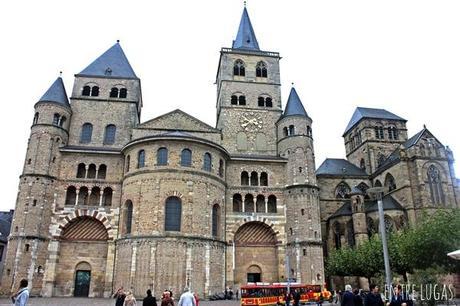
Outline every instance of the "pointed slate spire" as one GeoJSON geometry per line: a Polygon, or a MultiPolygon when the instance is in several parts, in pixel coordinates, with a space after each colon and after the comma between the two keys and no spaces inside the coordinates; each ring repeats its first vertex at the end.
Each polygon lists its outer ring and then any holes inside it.
{"type": "Polygon", "coordinates": [[[118,41],[113,46],[100,56],[82,71],[78,74],[81,76],[93,76],[106,77],[129,78],[137,78],[137,77],[131,66],[120,45],[118,41]]]}
{"type": "Polygon", "coordinates": [[[62,78],[58,77],[51,86],[40,99],[38,102],[50,102],[57,103],[66,107],[70,107],[69,101],[66,92],[63,82],[62,78]]]}
{"type": "Polygon", "coordinates": [[[232,48],[237,49],[243,49],[260,50],[259,47],[248,13],[245,6],[243,12],[241,19],[238,31],[236,38],[233,42],[232,48]]]}
{"type": "Polygon", "coordinates": [[[308,115],[294,87],[292,87],[289,96],[283,115],[283,117],[294,115],[298,115],[308,117],[308,115]]]}

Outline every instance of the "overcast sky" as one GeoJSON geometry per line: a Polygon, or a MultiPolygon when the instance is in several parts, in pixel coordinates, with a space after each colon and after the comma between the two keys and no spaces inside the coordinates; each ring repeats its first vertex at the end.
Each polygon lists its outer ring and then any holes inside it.
{"type": "MultiPolygon", "coordinates": [[[[283,107],[293,81],[313,124],[317,168],[328,157],[345,157],[345,150],[341,136],[356,106],[384,108],[406,119],[410,137],[425,125],[445,145],[449,145],[457,158],[460,151],[458,128],[460,93],[460,1],[411,1],[277,0],[247,0],[247,7],[261,50],[280,52],[283,107]]],[[[232,0],[184,1],[68,1],[56,0],[26,1],[16,0],[3,2],[0,19],[1,53],[0,57],[2,104],[0,120],[2,135],[2,210],[14,208],[19,176],[22,172],[27,142],[34,113],[33,106],[62,70],[67,92],[71,92],[74,74],[78,73],[119,39],[136,75],[141,78],[144,104],[141,120],[145,121],[178,108],[214,126],[215,116],[216,89],[214,84],[220,47],[230,47],[236,35],[243,7],[243,1],[232,0]]],[[[460,165],[456,162],[456,172],[460,174],[460,165]]]]}

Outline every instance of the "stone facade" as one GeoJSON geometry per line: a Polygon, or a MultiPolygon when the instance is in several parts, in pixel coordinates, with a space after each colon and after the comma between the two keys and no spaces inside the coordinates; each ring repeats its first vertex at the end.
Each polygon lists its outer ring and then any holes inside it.
{"type": "MultiPolygon", "coordinates": [[[[343,183],[353,187],[362,183],[370,187],[378,180],[386,184],[389,172],[397,182],[391,193],[404,209],[387,212],[399,222],[416,220],[419,209],[432,206],[426,173],[433,163],[440,168],[446,206],[458,207],[458,185],[452,170],[452,153],[438,145],[438,155],[420,154],[420,144],[404,147],[407,136],[404,122],[391,122],[400,132],[398,141],[373,140],[372,128],[377,122],[360,121],[345,138],[349,163],[357,165],[364,159],[362,174],[356,175],[317,175],[314,154],[312,120],[306,113],[294,89],[283,113],[280,88],[279,53],[244,48],[222,48],[217,76],[217,123],[215,128],[179,110],[174,111],[141,123],[142,98],[139,78],[134,74],[118,43],[76,76],[69,105],[64,89],[55,89],[58,79],[36,106],[12,227],[2,283],[3,292],[11,292],[22,278],[28,278],[33,295],[109,297],[119,286],[132,289],[136,295],[143,295],[148,287],[158,294],[167,287],[177,295],[184,286],[189,286],[202,297],[223,291],[226,286],[237,288],[248,281],[276,282],[294,278],[299,282],[321,284],[325,283],[323,251],[334,247],[334,231],[331,225],[338,223],[338,239],[345,245],[347,234],[363,240],[367,217],[376,219],[375,212],[356,206],[350,214],[335,214],[349,199],[336,196],[337,185],[343,183]],[[378,152],[389,158],[395,150],[400,153],[399,160],[376,169],[378,152]],[[348,144],[355,138],[351,134],[362,133],[360,146],[348,144]]],[[[353,197],[355,202],[364,201],[364,196],[358,194],[353,197]]],[[[388,121],[379,119],[378,124],[384,126],[388,121]]]]}

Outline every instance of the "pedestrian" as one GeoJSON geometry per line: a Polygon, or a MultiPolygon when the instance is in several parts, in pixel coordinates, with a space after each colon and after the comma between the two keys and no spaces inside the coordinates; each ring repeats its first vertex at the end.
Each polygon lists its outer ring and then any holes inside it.
{"type": "Polygon", "coordinates": [[[291,293],[288,291],[287,291],[284,297],[285,301],[285,306],[290,306],[291,297],[291,293]]]}
{"type": "Polygon", "coordinates": [[[23,279],[20,282],[19,288],[18,290],[11,298],[15,306],[26,306],[29,298],[28,281],[29,280],[23,279]]]}
{"type": "Polygon", "coordinates": [[[239,297],[239,289],[237,289],[235,295],[235,296],[238,301],[239,297]]]}
{"type": "Polygon", "coordinates": [[[232,300],[233,298],[234,293],[231,287],[229,290],[229,299],[232,300]]]}
{"type": "Polygon", "coordinates": [[[193,295],[190,291],[188,287],[184,287],[184,292],[180,297],[178,304],[178,306],[196,306],[196,304],[195,299],[193,295]]]}
{"type": "Polygon", "coordinates": [[[353,291],[354,297],[354,305],[357,306],[363,306],[363,300],[358,289],[356,289],[353,291]]]}
{"type": "Polygon", "coordinates": [[[342,296],[341,301],[341,306],[355,306],[354,301],[354,296],[352,292],[352,288],[351,285],[347,284],[345,287],[345,291],[342,296]]]}
{"type": "Polygon", "coordinates": [[[370,291],[365,297],[364,301],[364,305],[367,306],[384,306],[384,305],[383,301],[379,292],[379,287],[375,284],[371,284],[369,287],[370,291]]]}
{"type": "Polygon", "coordinates": [[[199,306],[199,300],[198,295],[194,292],[193,294],[195,301],[196,306],[199,306]]]}
{"type": "Polygon", "coordinates": [[[161,306],[174,306],[174,302],[169,291],[167,290],[165,291],[164,291],[161,302],[161,306]]]}
{"type": "Polygon", "coordinates": [[[403,292],[402,287],[402,286],[398,284],[394,288],[392,297],[390,303],[387,305],[394,306],[411,306],[413,305],[413,301],[403,292]]]}
{"type": "Polygon", "coordinates": [[[300,301],[301,297],[301,296],[298,290],[296,290],[298,289],[294,290],[293,294],[294,306],[299,306],[300,301]]]}
{"type": "Polygon", "coordinates": [[[124,302],[124,306],[133,306],[137,305],[136,300],[132,292],[130,291],[129,290],[126,294],[126,297],[124,302]]]}
{"type": "Polygon", "coordinates": [[[157,306],[156,298],[153,295],[152,297],[152,292],[149,288],[146,292],[147,296],[143,299],[143,306],[157,306]]]}
{"type": "Polygon", "coordinates": [[[126,295],[123,289],[123,287],[119,287],[116,292],[112,297],[116,299],[115,306],[123,306],[125,301],[126,295]]]}

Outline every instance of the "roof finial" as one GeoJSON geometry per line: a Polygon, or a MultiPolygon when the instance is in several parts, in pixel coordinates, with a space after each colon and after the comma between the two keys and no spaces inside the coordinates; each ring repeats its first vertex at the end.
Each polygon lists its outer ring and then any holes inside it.
{"type": "Polygon", "coordinates": [[[118,39],[115,41],[118,43],[121,41],[118,39]]]}
{"type": "Polygon", "coordinates": [[[59,71],[59,77],[62,77],[62,71],[59,71]]]}
{"type": "Polygon", "coordinates": [[[244,7],[246,7],[247,3],[247,1],[244,1],[244,7]]]}
{"type": "Polygon", "coordinates": [[[426,129],[426,124],[423,124],[423,128],[426,129]]]}
{"type": "Polygon", "coordinates": [[[294,82],[291,82],[291,86],[294,87],[294,82]]]}

